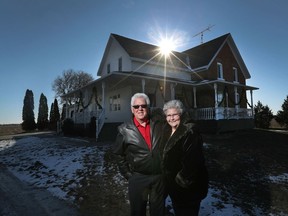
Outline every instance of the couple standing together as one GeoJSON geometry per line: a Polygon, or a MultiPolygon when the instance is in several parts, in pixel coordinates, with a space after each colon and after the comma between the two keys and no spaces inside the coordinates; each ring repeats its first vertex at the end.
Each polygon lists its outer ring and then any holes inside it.
{"type": "Polygon", "coordinates": [[[183,104],[178,100],[172,100],[164,104],[163,111],[166,118],[166,122],[162,113],[157,112],[150,114],[149,109],[150,101],[147,95],[143,93],[137,93],[131,97],[131,109],[133,116],[130,122],[124,123],[118,127],[118,134],[116,140],[114,152],[116,156],[120,172],[128,181],[128,191],[131,216],[145,216],[147,205],[149,206],[149,210],[150,216],[165,216],[165,199],[169,195],[172,202],[174,212],[176,216],[197,216],[199,212],[201,200],[206,197],[208,189],[208,176],[202,149],[203,142],[201,136],[190,121],[185,114],[183,104]]]}

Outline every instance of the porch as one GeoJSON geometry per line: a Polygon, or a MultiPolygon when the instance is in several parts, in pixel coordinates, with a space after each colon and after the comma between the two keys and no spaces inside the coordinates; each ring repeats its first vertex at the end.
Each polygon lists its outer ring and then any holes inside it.
{"type": "MultiPolygon", "coordinates": [[[[253,128],[254,126],[253,110],[251,109],[242,108],[214,107],[206,108],[190,109],[189,114],[193,120],[197,122],[202,132],[215,133],[224,131],[244,129],[253,128]]],[[[105,122],[105,109],[99,109],[94,111],[83,110],[82,112],[77,112],[73,114],[72,119],[76,125],[83,125],[84,128],[88,128],[91,121],[95,121],[96,125],[95,131],[97,140],[105,122]]],[[[150,109],[154,109],[154,107],[150,109]]]]}
{"type": "Polygon", "coordinates": [[[213,107],[212,107],[208,108],[206,108],[190,109],[189,112],[190,116],[195,120],[209,120],[236,119],[252,119],[254,118],[253,113],[253,109],[241,108],[218,107],[217,108],[213,107]]]}

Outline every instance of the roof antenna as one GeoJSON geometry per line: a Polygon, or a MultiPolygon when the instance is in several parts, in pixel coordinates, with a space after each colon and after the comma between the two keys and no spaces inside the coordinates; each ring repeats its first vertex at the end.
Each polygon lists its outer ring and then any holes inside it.
{"type": "Polygon", "coordinates": [[[201,35],[201,44],[203,44],[203,33],[206,31],[210,31],[210,29],[214,26],[216,25],[211,25],[213,26],[209,25],[207,28],[196,34],[191,38],[198,36],[199,35],[201,35]]]}

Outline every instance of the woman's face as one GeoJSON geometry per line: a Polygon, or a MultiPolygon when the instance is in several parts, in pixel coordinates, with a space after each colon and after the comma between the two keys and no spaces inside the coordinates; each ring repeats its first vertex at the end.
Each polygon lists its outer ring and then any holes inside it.
{"type": "Polygon", "coordinates": [[[166,112],[166,119],[169,125],[173,128],[177,128],[180,123],[180,115],[177,109],[173,108],[169,109],[166,112]]]}

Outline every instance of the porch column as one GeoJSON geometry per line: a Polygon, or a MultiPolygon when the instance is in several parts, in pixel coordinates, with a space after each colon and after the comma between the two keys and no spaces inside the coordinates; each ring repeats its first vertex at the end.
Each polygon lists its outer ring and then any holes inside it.
{"type": "Polygon", "coordinates": [[[145,93],[145,83],[146,85],[145,79],[143,79],[141,80],[142,84],[142,92],[145,93]]]}
{"type": "Polygon", "coordinates": [[[214,93],[215,97],[214,95],[215,99],[215,120],[219,120],[218,107],[218,96],[217,83],[214,83],[214,93]]]}
{"type": "Polygon", "coordinates": [[[101,107],[102,105],[102,109],[105,109],[105,82],[102,82],[102,100],[101,103],[102,101],[101,107]]]}
{"type": "Polygon", "coordinates": [[[214,88],[215,102],[215,108],[218,108],[218,94],[217,87],[217,83],[214,83],[214,88]]]}
{"type": "Polygon", "coordinates": [[[250,95],[251,99],[250,97],[251,103],[252,117],[254,117],[254,111],[253,106],[254,108],[253,101],[253,90],[250,90],[250,95]]]}
{"type": "Polygon", "coordinates": [[[237,88],[238,87],[234,86],[234,98],[235,104],[235,108],[238,108],[238,105],[236,105],[239,101],[238,100],[238,96],[237,98],[238,93],[237,88]]]}
{"type": "Polygon", "coordinates": [[[194,101],[193,99],[194,103],[194,108],[197,108],[196,93],[196,87],[193,87],[193,97],[194,101]]]}
{"type": "Polygon", "coordinates": [[[174,100],[175,98],[175,84],[173,83],[170,84],[171,100],[174,100]]]}

